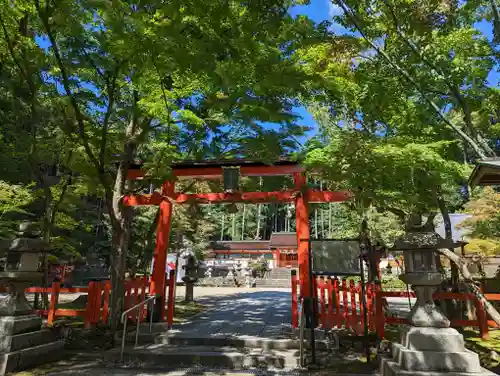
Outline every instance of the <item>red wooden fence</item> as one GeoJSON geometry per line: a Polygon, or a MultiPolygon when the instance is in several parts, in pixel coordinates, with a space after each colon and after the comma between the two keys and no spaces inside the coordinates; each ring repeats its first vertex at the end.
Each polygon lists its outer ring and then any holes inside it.
{"type": "MultiPolygon", "coordinates": [[[[343,327],[353,330],[357,335],[362,335],[364,331],[364,314],[362,302],[362,286],[360,281],[356,283],[352,280],[327,277],[318,277],[313,280],[313,286],[318,303],[317,308],[317,326],[324,328],[339,328],[343,327]]],[[[368,284],[365,293],[368,318],[368,327],[373,331],[376,327],[374,319],[374,293],[379,287],[368,284]]],[[[297,289],[298,283],[296,274],[292,274],[292,327],[298,327],[298,293],[297,289]]]]}
{"type": "MultiPolygon", "coordinates": [[[[51,325],[55,321],[56,317],[80,317],[84,318],[84,325],[87,328],[100,322],[107,323],[109,316],[110,306],[109,301],[111,289],[111,284],[109,280],[101,282],[90,282],[88,287],[62,288],[60,282],[54,282],[50,288],[32,287],[26,289],[25,293],[41,293],[45,292],[50,294],[50,304],[48,310],[41,310],[35,309],[35,313],[48,318],[48,324],[51,325]],[[58,308],[60,294],[88,293],[88,297],[87,304],[85,308],[74,309],[58,308]]],[[[148,278],[146,277],[131,279],[125,281],[125,289],[124,309],[126,310],[143,301],[149,292],[149,287],[148,278]]],[[[170,276],[165,292],[168,297],[167,308],[163,307],[162,314],[163,320],[167,321],[170,328],[173,324],[174,312],[175,271],[171,271],[170,276]]],[[[132,311],[126,317],[134,323],[137,321],[138,311],[132,311]]],[[[141,308],[141,321],[146,320],[148,307],[146,305],[141,308]]]]}
{"type": "MultiPolygon", "coordinates": [[[[439,300],[443,300],[452,299],[465,301],[468,300],[474,302],[476,313],[476,320],[451,320],[451,327],[479,327],[480,337],[484,339],[488,338],[489,332],[489,327],[498,328],[497,324],[492,320],[488,320],[486,312],[483,303],[473,294],[461,293],[436,292],[433,296],[434,299],[439,300]]],[[[377,333],[380,338],[384,338],[384,330],[385,324],[408,324],[408,320],[406,318],[394,317],[386,317],[383,309],[382,304],[377,304],[376,311],[377,333]]],[[[408,297],[408,292],[392,292],[380,291],[376,293],[376,301],[381,302],[383,298],[390,297],[408,297]]],[[[488,301],[500,300],[500,294],[483,294],[488,301]]],[[[415,297],[414,293],[410,291],[409,296],[411,297],[415,297]]]]}
{"type": "MultiPolygon", "coordinates": [[[[312,280],[317,301],[317,326],[324,328],[339,328],[343,327],[351,330],[358,335],[362,335],[364,330],[364,316],[360,281],[356,283],[352,280],[324,277],[318,277],[312,280]]],[[[377,333],[380,338],[384,338],[384,330],[385,324],[408,324],[408,319],[397,317],[386,317],[384,308],[387,304],[387,297],[408,297],[408,292],[381,291],[379,284],[366,284],[365,290],[368,324],[369,331],[377,333]]],[[[486,312],[482,303],[474,294],[438,292],[434,294],[434,299],[441,299],[470,300],[474,302],[477,316],[475,320],[453,320],[450,326],[457,327],[471,326],[478,327],[482,338],[488,338],[488,327],[498,327],[493,320],[488,320],[486,312]]],[[[291,280],[292,290],[292,327],[298,327],[298,283],[296,273],[292,272],[291,280]]],[[[500,300],[500,294],[484,294],[487,300],[500,300]]],[[[410,291],[410,297],[415,297],[414,293],[410,291]]]]}
{"type": "Polygon", "coordinates": [[[50,294],[50,305],[48,310],[35,310],[39,315],[48,317],[48,325],[54,324],[55,318],[59,316],[70,317],[83,317],[85,327],[87,328],[102,321],[102,323],[106,323],[109,316],[109,295],[111,288],[109,281],[102,282],[90,282],[88,287],[70,288],[61,288],[59,282],[54,282],[51,287],[46,289],[41,287],[30,287],[25,290],[26,293],[43,293],[45,292],[50,294]],[[60,293],[88,293],[88,298],[86,308],[80,309],[70,309],[58,308],[60,293]]]}

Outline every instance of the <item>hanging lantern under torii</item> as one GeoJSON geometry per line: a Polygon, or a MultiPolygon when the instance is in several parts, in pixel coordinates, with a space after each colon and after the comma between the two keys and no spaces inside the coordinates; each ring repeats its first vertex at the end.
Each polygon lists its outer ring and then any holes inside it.
{"type": "Polygon", "coordinates": [[[239,191],[240,170],[239,166],[233,167],[235,166],[230,166],[232,167],[223,167],[223,177],[224,191],[227,193],[234,193],[239,191]]]}

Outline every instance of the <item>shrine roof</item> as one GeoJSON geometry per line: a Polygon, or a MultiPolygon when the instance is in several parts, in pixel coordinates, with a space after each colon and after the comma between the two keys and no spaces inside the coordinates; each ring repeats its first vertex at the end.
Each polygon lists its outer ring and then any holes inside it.
{"type": "Polygon", "coordinates": [[[297,236],[295,232],[279,232],[277,233],[273,233],[271,234],[270,245],[269,243],[270,248],[297,248],[297,236]]]}
{"type": "Polygon", "coordinates": [[[269,250],[269,240],[245,240],[243,241],[222,241],[212,242],[209,247],[215,250],[269,250]]]}
{"type": "Polygon", "coordinates": [[[474,169],[469,178],[469,185],[472,187],[479,185],[485,186],[490,185],[500,185],[500,158],[486,158],[486,159],[478,161],[474,169]]]}

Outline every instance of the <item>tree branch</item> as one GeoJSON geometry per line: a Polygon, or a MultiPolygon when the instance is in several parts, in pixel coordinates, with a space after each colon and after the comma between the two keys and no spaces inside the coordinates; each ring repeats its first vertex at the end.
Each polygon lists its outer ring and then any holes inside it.
{"type": "Polygon", "coordinates": [[[109,76],[106,80],[106,85],[108,93],[108,103],[103,123],[101,135],[101,142],[100,147],[99,162],[101,170],[101,173],[104,173],[105,152],[107,141],[107,137],[111,116],[113,109],[116,97],[116,86],[117,78],[119,71],[121,65],[117,64],[114,71],[113,75],[111,78],[111,83],[109,83],[109,76]]]}
{"type": "Polygon", "coordinates": [[[49,21],[47,14],[42,11],[39,0],[35,0],[36,9],[51,43],[58,67],[61,72],[63,86],[73,108],[77,122],[80,139],[87,155],[98,173],[99,178],[105,190],[109,191],[110,187],[105,175],[100,168],[99,161],[94,154],[91,148],[89,139],[85,131],[85,126],[84,117],[81,111],[76,98],[71,90],[69,78],[68,74],[64,65],[60,51],[49,21]]]}
{"type": "Polygon", "coordinates": [[[491,155],[495,155],[494,151],[481,139],[478,139],[478,135],[473,123],[470,109],[459,89],[458,85],[453,84],[451,78],[440,68],[426,57],[413,41],[401,29],[398,19],[393,6],[387,0],[383,0],[389,10],[394,24],[395,30],[398,35],[404,42],[420,59],[420,60],[432,70],[439,74],[442,78],[444,83],[454,97],[458,106],[462,109],[464,121],[470,133],[479,143],[486,152],[491,155]]]}
{"type": "Polygon", "coordinates": [[[485,159],[487,155],[484,150],[468,135],[442,113],[438,105],[431,99],[427,95],[421,87],[411,76],[408,72],[401,67],[384,51],[377,46],[371,39],[367,37],[364,31],[358,23],[355,15],[351,13],[351,10],[340,0],[331,0],[341,7],[346,15],[350,20],[366,42],[375,50],[402,76],[417,90],[424,100],[435,112],[441,120],[452,129],[470,145],[478,157],[485,159]]]}

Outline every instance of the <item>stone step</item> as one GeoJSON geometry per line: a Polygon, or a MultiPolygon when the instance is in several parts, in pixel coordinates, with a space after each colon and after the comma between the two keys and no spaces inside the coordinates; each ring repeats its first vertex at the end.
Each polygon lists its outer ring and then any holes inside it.
{"type": "MultiPolygon", "coordinates": [[[[153,323],[150,330],[149,323],[141,323],[139,330],[139,334],[138,343],[141,344],[154,343],[156,336],[166,333],[168,331],[166,323],[153,323]]],[[[127,326],[127,332],[126,343],[135,343],[136,330],[136,326],[127,326]]],[[[115,334],[115,341],[121,343],[123,331],[121,330],[115,334]]]]}
{"type": "MultiPolygon", "coordinates": [[[[275,350],[285,351],[286,350],[298,350],[300,347],[300,341],[291,339],[276,339],[248,336],[224,336],[224,337],[215,335],[209,336],[196,336],[174,335],[165,334],[157,336],[155,340],[155,344],[160,344],[178,346],[209,346],[213,348],[220,347],[229,347],[241,349],[252,349],[275,350]]],[[[319,350],[328,348],[326,341],[317,341],[316,345],[319,350]]],[[[310,343],[305,343],[306,347],[308,347],[310,343]]]]}
{"type": "MultiPolygon", "coordinates": [[[[294,369],[298,368],[298,351],[294,350],[268,350],[258,349],[248,350],[232,347],[190,346],[176,346],[161,344],[149,345],[151,346],[126,347],[124,353],[124,362],[131,363],[135,366],[139,364],[146,367],[157,366],[185,366],[218,367],[237,370],[251,368],[261,368],[294,369]]],[[[119,359],[121,349],[117,348],[106,353],[104,357],[105,361],[115,361],[119,359]]]]}
{"type": "Polygon", "coordinates": [[[386,357],[382,357],[380,370],[382,376],[492,376],[496,374],[483,368],[482,367],[481,372],[472,373],[466,372],[455,372],[457,371],[449,372],[423,371],[408,371],[403,369],[394,361],[390,358],[386,357]]]}
{"type": "Polygon", "coordinates": [[[53,362],[61,359],[64,354],[64,341],[55,341],[40,345],[7,353],[0,354],[0,375],[3,375],[8,372],[24,370],[36,366],[53,362]]]}
{"type": "Polygon", "coordinates": [[[0,343],[0,353],[14,352],[25,348],[37,346],[48,343],[58,340],[57,334],[53,331],[49,329],[45,329],[47,330],[42,330],[9,336],[5,336],[5,338],[0,343]]]}

